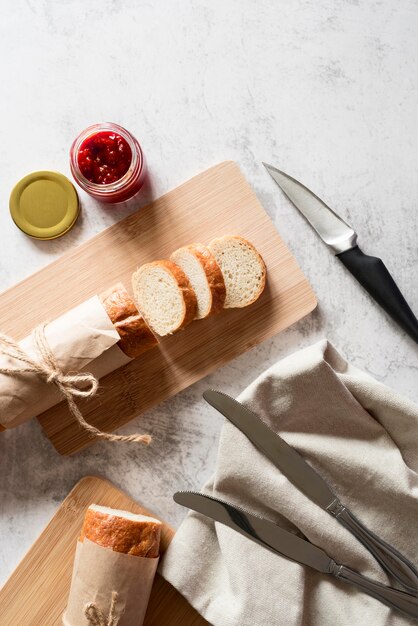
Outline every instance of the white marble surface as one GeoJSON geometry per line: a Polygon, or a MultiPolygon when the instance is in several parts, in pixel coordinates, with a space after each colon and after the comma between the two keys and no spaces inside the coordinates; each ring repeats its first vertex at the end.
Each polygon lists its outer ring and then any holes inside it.
{"type": "Polygon", "coordinates": [[[17,231],[8,214],[9,191],[18,178],[32,170],[47,168],[68,172],[68,148],[75,135],[85,126],[104,119],[120,123],[137,135],[146,151],[155,197],[222,159],[236,159],[313,285],[320,303],[316,312],[287,331],[251,351],[123,429],[126,433],[141,429],[153,432],[156,441],[150,449],[100,444],[69,459],[58,456],[35,421],[0,436],[0,584],[6,579],[76,481],[90,472],[106,476],[174,524],[179,524],[185,512],[174,504],[171,496],[176,489],[198,487],[213,471],[221,419],[201,401],[202,390],[211,385],[236,394],[269,365],[294,350],[327,336],[349,359],[379,379],[418,402],[417,347],[395,327],[346,272],[277,189],[259,162],[270,161],[302,180],[351,221],[361,235],[364,251],[382,255],[414,309],[418,310],[417,270],[418,186],[418,50],[416,37],[417,1],[269,0],[173,0],[148,2],[144,0],[3,0],[0,36],[2,96],[0,102],[2,161],[0,173],[0,289],[5,289],[139,206],[105,210],[81,193],[84,214],[69,235],[53,242],[34,242],[17,231]]]}

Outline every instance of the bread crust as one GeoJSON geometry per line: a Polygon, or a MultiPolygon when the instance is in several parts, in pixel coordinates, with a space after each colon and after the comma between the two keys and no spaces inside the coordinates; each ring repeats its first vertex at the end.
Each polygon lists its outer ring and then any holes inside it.
{"type": "MultiPolygon", "coordinates": [[[[182,294],[183,302],[183,317],[179,325],[172,332],[172,334],[186,327],[195,317],[197,309],[197,299],[194,291],[186,275],[180,267],[171,261],[166,259],[158,260],[142,265],[133,276],[133,285],[135,282],[135,276],[137,275],[149,267],[158,267],[163,268],[172,275],[178,287],[182,294]]],[[[138,307],[141,311],[140,303],[137,300],[138,307]]],[[[142,313],[147,320],[146,316],[142,310],[142,313]]],[[[134,287],[134,294],[135,292],[135,285],[134,287]]]]}
{"type": "Polygon", "coordinates": [[[209,245],[209,249],[211,249],[212,245],[220,242],[227,241],[233,239],[242,242],[252,249],[256,256],[259,262],[262,269],[262,276],[259,289],[257,293],[252,300],[245,304],[240,307],[233,307],[236,308],[240,308],[252,305],[260,296],[264,290],[266,282],[267,274],[267,270],[266,265],[262,257],[258,251],[252,243],[243,237],[238,235],[225,235],[221,237],[216,238],[211,241],[209,245]]]}
{"type": "Polygon", "coordinates": [[[80,542],[86,538],[99,545],[117,552],[138,556],[152,558],[158,557],[161,531],[161,524],[152,519],[144,521],[136,521],[128,519],[115,515],[109,513],[105,513],[89,508],[86,512],[80,538],[80,542]]]}
{"type": "Polygon", "coordinates": [[[175,263],[174,257],[178,252],[185,251],[193,254],[202,267],[207,279],[208,285],[211,295],[211,307],[205,318],[217,313],[223,309],[226,296],[226,288],[223,276],[220,268],[214,256],[207,246],[200,243],[193,243],[182,247],[175,251],[170,259],[175,263]]]}
{"type": "Polygon", "coordinates": [[[135,358],[154,347],[158,344],[158,340],[149,327],[139,312],[133,300],[129,295],[121,281],[100,295],[99,297],[108,315],[120,337],[118,344],[122,351],[131,358],[135,358]]]}

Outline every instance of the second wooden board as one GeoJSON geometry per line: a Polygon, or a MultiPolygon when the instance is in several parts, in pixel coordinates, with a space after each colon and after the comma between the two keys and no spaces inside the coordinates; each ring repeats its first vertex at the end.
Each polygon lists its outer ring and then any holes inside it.
{"type": "MultiPolygon", "coordinates": [[[[0,626],[62,626],[61,617],[65,609],[69,593],[75,550],[86,509],[93,503],[147,515],[155,516],[106,480],[99,477],[87,476],[77,483],[61,505],[47,526],[0,591],[0,626]]],[[[145,621],[143,626],[210,626],[170,584],[157,574],[154,583],[145,621]]],[[[160,552],[164,553],[174,535],[174,531],[164,521],[160,552]]]]}
{"type": "MultiPolygon", "coordinates": [[[[50,320],[93,295],[122,280],[130,290],[131,273],[142,263],[169,256],[177,247],[196,241],[207,243],[213,238],[227,234],[239,234],[251,241],[263,256],[267,267],[267,286],[261,298],[253,305],[244,309],[229,309],[210,319],[194,322],[182,332],[162,340],[159,348],[153,349],[126,366],[110,374],[101,381],[101,391],[95,398],[80,404],[85,418],[91,423],[104,430],[113,431],[134,417],[192,384],[223,364],[294,323],[314,309],[316,298],[309,284],[249,185],[234,162],[223,162],[199,175],[99,234],[24,281],[0,295],[0,330],[20,340],[47,316],[50,320]]],[[[93,442],[71,417],[65,404],[61,403],[38,417],[45,432],[60,453],[69,455],[93,442]]]]}

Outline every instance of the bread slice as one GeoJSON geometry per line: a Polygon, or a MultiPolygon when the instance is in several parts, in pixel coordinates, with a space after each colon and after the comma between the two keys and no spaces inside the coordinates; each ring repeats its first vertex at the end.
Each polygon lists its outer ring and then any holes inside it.
{"type": "Polygon", "coordinates": [[[132,275],[132,284],[136,303],[141,313],[153,331],[158,335],[163,336],[174,333],[188,325],[195,317],[197,309],[197,301],[195,293],[187,277],[181,268],[171,261],[167,260],[161,260],[144,264],[132,275]]]}
{"type": "Polygon", "coordinates": [[[123,352],[131,358],[135,358],[158,344],[158,340],[140,314],[133,300],[129,295],[122,283],[118,283],[99,296],[101,302],[120,337],[118,345],[123,352]]]}
{"type": "Polygon", "coordinates": [[[197,306],[196,319],[203,319],[222,310],[224,305],[226,294],[226,290],[223,276],[214,256],[207,247],[200,243],[194,243],[177,249],[169,258],[182,269],[188,278],[197,297],[197,306]]]}
{"type": "Polygon", "coordinates": [[[162,523],[159,520],[146,516],[93,504],[86,511],[80,537],[80,541],[87,539],[103,547],[108,548],[114,551],[132,555],[153,558],[158,557],[162,523]]]}
{"type": "Polygon", "coordinates": [[[210,242],[208,247],[214,256],[222,272],[226,287],[226,296],[224,308],[246,307],[256,301],[264,290],[266,279],[266,266],[261,256],[250,242],[239,236],[223,236],[210,242]]]}

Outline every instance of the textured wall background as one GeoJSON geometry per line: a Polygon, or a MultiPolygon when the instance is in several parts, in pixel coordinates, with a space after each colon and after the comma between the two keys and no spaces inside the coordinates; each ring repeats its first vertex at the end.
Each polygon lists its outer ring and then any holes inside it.
{"type": "Polygon", "coordinates": [[[8,195],[16,180],[33,169],[56,169],[69,174],[68,149],[77,132],[93,122],[110,119],[127,127],[140,139],[146,154],[156,197],[204,169],[224,159],[236,159],[312,283],[320,301],[318,311],[289,330],[248,353],[126,427],[123,432],[151,431],[155,444],[148,449],[100,444],[72,458],[59,458],[35,422],[0,436],[0,583],[6,579],[75,482],[87,473],[103,474],[174,524],[179,524],[185,512],[173,503],[171,493],[180,488],[196,488],[213,472],[221,419],[201,401],[202,390],[213,385],[235,395],[263,370],[278,359],[325,336],[359,367],[418,402],[418,351],[365,294],[280,193],[262,167],[261,159],[277,165],[309,185],[358,230],[365,251],[382,256],[412,305],[418,311],[417,271],[418,183],[417,173],[418,49],[416,41],[417,1],[269,0],[173,0],[167,1],[113,0],[3,0],[0,24],[0,120],[1,167],[0,172],[0,289],[5,289],[139,206],[105,209],[80,193],[83,204],[82,218],[68,236],[53,242],[35,242],[17,231],[8,214],[8,195]]]}

